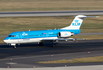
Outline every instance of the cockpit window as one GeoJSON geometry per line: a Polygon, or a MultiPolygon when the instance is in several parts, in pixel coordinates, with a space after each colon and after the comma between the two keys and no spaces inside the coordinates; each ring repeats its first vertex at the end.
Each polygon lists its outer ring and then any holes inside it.
{"type": "Polygon", "coordinates": [[[17,37],[14,35],[8,35],[8,37],[17,37]]]}

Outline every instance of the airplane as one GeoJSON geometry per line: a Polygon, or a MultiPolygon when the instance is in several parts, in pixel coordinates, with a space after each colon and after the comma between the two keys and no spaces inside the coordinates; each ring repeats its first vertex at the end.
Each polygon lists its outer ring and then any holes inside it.
{"type": "Polygon", "coordinates": [[[10,33],[5,39],[4,37],[4,41],[3,39],[4,43],[6,43],[14,47],[15,49],[17,44],[20,45],[18,44],[29,43],[37,43],[41,46],[43,46],[43,43],[46,42],[51,42],[52,47],[55,47],[55,44],[54,43],[59,41],[63,41],[74,40],[72,41],[76,40],[72,38],[68,38],[72,36],[80,33],[80,27],[82,23],[84,18],[93,17],[95,16],[89,16],[81,15],[77,15],[77,17],[76,15],[74,19],[71,24],[72,25],[59,29],[45,30],[38,30],[32,31],[28,30],[30,31],[24,31],[14,32],[10,33]]]}

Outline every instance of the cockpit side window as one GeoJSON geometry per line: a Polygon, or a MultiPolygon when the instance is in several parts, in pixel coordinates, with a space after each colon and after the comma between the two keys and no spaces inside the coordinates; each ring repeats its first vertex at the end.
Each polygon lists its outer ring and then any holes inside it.
{"type": "Polygon", "coordinates": [[[14,35],[8,35],[8,37],[17,37],[14,35]]]}
{"type": "Polygon", "coordinates": [[[17,37],[14,35],[12,35],[12,37],[17,37]]]}

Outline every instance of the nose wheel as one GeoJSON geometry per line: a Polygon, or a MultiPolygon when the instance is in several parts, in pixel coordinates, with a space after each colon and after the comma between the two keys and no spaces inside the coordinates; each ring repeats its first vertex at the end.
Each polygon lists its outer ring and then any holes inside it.
{"type": "Polygon", "coordinates": [[[12,48],[16,49],[16,45],[12,48]]]}

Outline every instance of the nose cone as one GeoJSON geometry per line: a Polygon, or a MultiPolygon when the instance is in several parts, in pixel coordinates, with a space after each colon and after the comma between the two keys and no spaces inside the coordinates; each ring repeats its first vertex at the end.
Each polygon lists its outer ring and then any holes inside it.
{"type": "Polygon", "coordinates": [[[7,44],[7,40],[3,40],[5,44],[6,42],[7,44]]]}
{"type": "Polygon", "coordinates": [[[9,38],[7,37],[6,38],[5,37],[3,41],[5,42],[3,43],[8,43],[9,38]]]}

